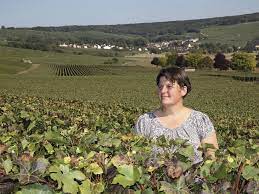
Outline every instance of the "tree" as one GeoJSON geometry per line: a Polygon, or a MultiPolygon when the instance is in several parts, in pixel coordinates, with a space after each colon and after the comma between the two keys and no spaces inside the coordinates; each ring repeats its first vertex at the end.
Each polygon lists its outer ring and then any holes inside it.
{"type": "Polygon", "coordinates": [[[168,66],[172,66],[176,65],[176,60],[178,56],[176,52],[171,52],[170,54],[166,54],[167,59],[166,63],[168,66]]]}
{"type": "Polygon", "coordinates": [[[187,66],[187,62],[184,56],[185,55],[179,55],[176,59],[175,65],[182,68],[182,67],[186,67],[187,66]]]}
{"type": "Polygon", "coordinates": [[[137,47],[140,46],[138,47],[146,46],[148,42],[147,39],[143,38],[138,38],[134,40],[133,41],[133,45],[137,47]]]}
{"type": "Polygon", "coordinates": [[[256,58],[253,54],[242,52],[238,52],[240,53],[234,53],[232,57],[232,61],[231,65],[232,69],[246,71],[251,71],[255,70],[256,64],[256,58]]]}
{"type": "Polygon", "coordinates": [[[160,61],[158,57],[154,57],[151,62],[151,64],[156,65],[154,66],[158,66],[160,63],[160,61]]]}
{"type": "Polygon", "coordinates": [[[162,68],[163,67],[167,66],[167,59],[164,57],[160,57],[159,60],[159,64],[162,68]]]}
{"type": "Polygon", "coordinates": [[[209,53],[215,53],[219,51],[219,50],[216,46],[215,44],[211,43],[203,43],[199,45],[200,48],[208,52],[209,53]]]}
{"type": "Polygon", "coordinates": [[[217,68],[221,70],[228,70],[230,66],[230,61],[229,61],[226,59],[224,54],[222,53],[218,53],[215,55],[214,62],[214,68],[217,68]]]}
{"type": "Polygon", "coordinates": [[[259,67],[259,52],[256,56],[256,63],[257,61],[256,67],[259,67]]]}
{"type": "Polygon", "coordinates": [[[118,63],[119,59],[118,61],[118,58],[114,57],[113,59],[112,57],[112,63],[118,63]]]}
{"type": "Polygon", "coordinates": [[[199,68],[199,66],[203,57],[201,53],[189,53],[186,58],[188,66],[194,67],[195,68],[199,68]]]}
{"type": "Polygon", "coordinates": [[[259,38],[257,38],[255,39],[247,42],[247,43],[243,49],[244,51],[248,52],[252,52],[256,50],[256,47],[255,46],[259,44],[259,38]]]}
{"type": "Polygon", "coordinates": [[[5,26],[3,25],[2,24],[1,29],[5,29],[5,26]]]}
{"type": "Polygon", "coordinates": [[[161,53],[161,51],[157,48],[151,47],[153,48],[149,48],[149,51],[152,55],[152,53],[157,54],[161,53]]]}
{"type": "Polygon", "coordinates": [[[212,69],[213,67],[214,62],[209,56],[205,56],[205,58],[204,56],[199,64],[199,67],[197,68],[204,69],[212,69]]]}

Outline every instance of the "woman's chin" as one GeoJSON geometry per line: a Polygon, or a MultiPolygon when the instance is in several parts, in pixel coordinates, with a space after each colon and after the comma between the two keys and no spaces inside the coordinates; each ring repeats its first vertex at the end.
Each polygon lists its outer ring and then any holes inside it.
{"type": "Polygon", "coordinates": [[[162,107],[163,106],[168,106],[172,105],[172,102],[171,101],[163,100],[161,102],[162,107]]]}

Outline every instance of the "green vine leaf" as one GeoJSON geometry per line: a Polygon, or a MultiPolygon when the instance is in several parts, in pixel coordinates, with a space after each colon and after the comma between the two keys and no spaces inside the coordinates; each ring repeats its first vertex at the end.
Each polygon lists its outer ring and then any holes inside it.
{"type": "Polygon", "coordinates": [[[102,168],[95,162],[93,164],[92,162],[89,166],[89,171],[95,174],[102,174],[103,172],[102,168]]]}
{"type": "Polygon", "coordinates": [[[51,143],[47,142],[43,144],[43,145],[47,151],[49,155],[50,154],[53,154],[54,152],[53,145],[52,147],[51,143]]]}
{"type": "Polygon", "coordinates": [[[12,161],[10,159],[6,159],[3,163],[3,166],[5,170],[6,174],[10,174],[9,173],[12,169],[13,165],[12,161]]]}
{"type": "Polygon", "coordinates": [[[75,170],[74,171],[69,169],[70,168],[66,165],[60,165],[60,167],[54,166],[50,167],[49,171],[54,173],[49,174],[51,175],[49,176],[54,180],[58,182],[58,189],[60,189],[62,185],[63,191],[63,192],[68,193],[77,193],[79,188],[79,184],[74,180],[82,181],[86,179],[86,177],[81,171],[75,170]]]}
{"type": "Polygon", "coordinates": [[[245,166],[243,172],[242,171],[242,176],[247,180],[252,179],[256,181],[259,181],[259,169],[252,166],[245,166]]]}
{"type": "Polygon", "coordinates": [[[91,181],[88,179],[87,179],[83,181],[81,185],[79,185],[79,189],[81,193],[82,194],[92,194],[91,187],[91,181]]]}
{"type": "Polygon", "coordinates": [[[134,185],[138,180],[139,182],[140,177],[140,173],[138,169],[132,165],[121,165],[123,166],[119,166],[117,169],[120,174],[116,175],[116,176],[113,180],[112,184],[117,184],[117,183],[121,184],[124,188],[128,186],[134,185]]]}
{"type": "Polygon", "coordinates": [[[24,187],[23,187],[21,191],[16,192],[16,194],[54,194],[54,193],[47,185],[33,184],[32,185],[28,185],[24,187]]]}

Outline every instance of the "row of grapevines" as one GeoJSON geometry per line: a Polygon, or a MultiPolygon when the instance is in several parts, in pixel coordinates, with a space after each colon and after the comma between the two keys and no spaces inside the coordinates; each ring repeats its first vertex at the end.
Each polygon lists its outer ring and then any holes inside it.
{"type": "MultiPolygon", "coordinates": [[[[218,150],[215,159],[205,159],[199,164],[193,165],[191,160],[193,153],[192,147],[182,140],[166,140],[163,136],[154,141],[135,135],[132,131],[136,117],[146,110],[128,107],[118,104],[106,104],[76,101],[58,101],[33,97],[22,97],[2,95],[0,101],[0,192],[5,193],[11,192],[24,193],[134,193],[240,193],[253,193],[258,192],[259,171],[258,173],[259,146],[255,138],[248,139],[244,136],[238,140],[228,142],[227,146],[218,150]],[[152,149],[155,144],[165,151],[153,158],[152,149]],[[174,152],[169,152],[167,147],[173,147],[174,152]]],[[[224,133],[221,138],[225,138],[224,133]]]]}
{"type": "Polygon", "coordinates": [[[110,71],[112,69],[108,66],[101,66],[95,65],[97,66],[91,65],[74,65],[76,64],[70,65],[61,65],[53,64],[48,66],[51,72],[58,76],[84,76],[100,74],[102,75],[102,74],[106,75],[107,74],[115,74],[110,71]]]}

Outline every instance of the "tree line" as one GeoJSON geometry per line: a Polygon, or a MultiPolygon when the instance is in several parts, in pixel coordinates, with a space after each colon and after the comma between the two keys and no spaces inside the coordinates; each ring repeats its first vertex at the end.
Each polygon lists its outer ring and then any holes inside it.
{"type": "MultiPolygon", "coordinates": [[[[61,43],[83,44],[87,43],[92,44],[111,44],[126,48],[127,47],[143,47],[148,45],[148,43],[175,40],[183,40],[187,39],[190,33],[199,38],[201,29],[217,25],[230,25],[247,22],[259,21],[259,13],[252,14],[204,19],[180,21],[133,24],[117,25],[77,26],[45,27],[22,28],[18,28],[1,26],[0,35],[0,42],[5,39],[7,46],[32,49],[47,51],[47,50],[62,51],[57,45],[61,43]]],[[[230,45],[219,43],[199,43],[199,48],[204,50],[208,53],[215,53],[219,52],[228,53],[235,52],[240,49],[234,45],[230,45]]],[[[254,51],[256,44],[259,44],[259,38],[249,41],[243,49],[248,52],[254,51]]],[[[153,53],[158,52],[162,52],[155,48],[151,48],[154,50],[153,53]]],[[[163,52],[171,49],[163,50],[163,52]]]]}
{"type": "Polygon", "coordinates": [[[233,54],[231,60],[226,59],[226,56],[222,53],[220,52],[215,55],[213,60],[210,56],[206,55],[205,56],[200,52],[195,52],[186,54],[188,55],[179,54],[175,52],[170,52],[172,53],[168,53],[164,56],[160,57],[154,57],[151,62],[152,65],[164,67],[171,66],[177,66],[183,68],[207,69],[210,69],[215,68],[221,70],[228,70],[228,69],[244,71],[254,71],[257,65],[258,67],[259,65],[259,54],[256,55],[256,56],[250,53],[242,52],[237,52],[233,54]]]}
{"type": "Polygon", "coordinates": [[[31,30],[44,31],[55,32],[59,31],[64,32],[89,31],[98,31],[107,33],[118,34],[138,35],[143,37],[147,39],[152,42],[164,40],[172,40],[172,36],[177,35],[182,35],[186,33],[200,33],[201,29],[206,27],[218,25],[231,25],[250,22],[259,21],[259,13],[252,13],[254,14],[249,14],[233,16],[219,17],[213,18],[192,20],[178,21],[159,22],[149,23],[127,24],[111,25],[93,25],[83,26],[75,25],[71,26],[49,27],[35,27],[31,30]]]}
{"type": "Polygon", "coordinates": [[[213,18],[192,20],[178,21],[159,22],[149,23],[127,24],[113,25],[90,25],[86,26],[74,25],[70,26],[48,27],[39,27],[41,26],[30,28],[18,28],[1,26],[1,30],[28,30],[41,33],[46,32],[66,33],[69,38],[72,32],[74,37],[78,36],[76,41],[86,41],[95,40],[95,36],[91,32],[103,33],[102,36],[107,35],[106,39],[102,39],[103,42],[107,41],[107,42],[111,43],[120,39],[120,42],[124,42],[128,45],[132,43],[132,44],[137,45],[141,45],[146,41],[152,42],[167,41],[174,39],[179,39],[182,35],[184,38],[187,33],[199,34],[201,29],[206,28],[212,26],[227,25],[231,25],[249,22],[259,21],[259,13],[252,13],[254,14],[249,14],[234,16],[219,17],[213,18]],[[130,39],[137,39],[131,42],[130,39]],[[87,36],[90,32],[91,37],[87,36]],[[113,36],[117,35],[117,37],[113,36]]]}
{"type": "Polygon", "coordinates": [[[0,39],[5,40],[7,45],[13,47],[31,49],[47,51],[56,51],[60,50],[58,44],[64,43],[81,44],[81,45],[86,43],[91,44],[107,44],[105,45],[111,44],[124,47],[142,47],[148,44],[148,40],[140,36],[126,35],[120,35],[108,33],[92,31],[86,32],[58,32],[38,31],[26,29],[0,29],[0,39]]]}

